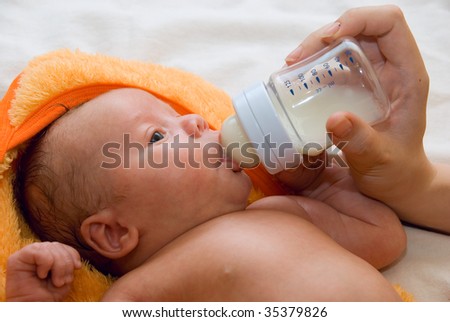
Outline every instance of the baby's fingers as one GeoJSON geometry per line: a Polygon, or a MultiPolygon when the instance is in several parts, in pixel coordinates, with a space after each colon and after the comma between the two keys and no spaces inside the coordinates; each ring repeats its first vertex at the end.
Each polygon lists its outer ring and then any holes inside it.
{"type": "Polygon", "coordinates": [[[80,256],[78,252],[73,248],[69,246],[65,245],[63,245],[68,253],[69,253],[72,259],[73,263],[75,269],[81,269],[82,265],[80,256]]]}
{"type": "Polygon", "coordinates": [[[68,246],[62,244],[58,244],[58,247],[54,247],[52,250],[54,259],[53,265],[51,269],[51,281],[54,286],[59,288],[72,283],[73,282],[74,274],[75,269],[79,269],[81,266],[81,262],[78,253],[72,248],[68,246]]]}
{"type": "Polygon", "coordinates": [[[50,271],[54,263],[54,256],[49,242],[43,242],[41,243],[34,243],[25,247],[25,248],[20,251],[20,258],[22,262],[32,266],[30,266],[31,270],[35,264],[37,276],[41,279],[47,278],[50,271]]]}

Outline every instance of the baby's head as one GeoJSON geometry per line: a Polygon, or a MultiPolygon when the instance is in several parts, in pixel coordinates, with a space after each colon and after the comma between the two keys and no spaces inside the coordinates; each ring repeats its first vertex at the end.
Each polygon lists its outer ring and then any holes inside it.
{"type": "Polygon", "coordinates": [[[122,274],[136,267],[169,242],[196,226],[218,216],[245,208],[251,181],[225,158],[219,145],[218,132],[210,130],[205,120],[196,114],[180,116],[168,105],[146,92],[138,89],[118,89],[99,96],[62,116],[32,141],[20,161],[16,181],[16,196],[31,227],[42,240],[58,241],[71,245],[103,272],[122,274]]]}

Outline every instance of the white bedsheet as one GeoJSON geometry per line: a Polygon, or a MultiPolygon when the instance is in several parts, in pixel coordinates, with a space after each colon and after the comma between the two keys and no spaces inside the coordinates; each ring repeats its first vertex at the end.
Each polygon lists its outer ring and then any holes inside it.
{"type": "MultiPolygon", "coordinates": [[[[232,95],[255,81],[264,80],[274,71],[281,67],[285,56],[308,34],[319,27],[334,20],[348,8],[363,5],[382,4],[386,1],[340,0],[303,1],[299,0],[188,0],[141,1],[133,0],[80,0],[76,1],[28,0],[0,0],[0,97],[10,83],[32,57],[56,49],[64,47],[159,63],[184,69],[200,75],[232,95]]],[[[428,127],[425,139],[426,150],[433,160],[450,163],[450,71],[450,27],[450,0],[393,0],[404,12],[421,50],[431,79],[428,113],[428,127]]],[[[450,237],[414,228],[407,227],[408,240],[408,250],[400,261],[384,272],[385,276],[394,283],[399,283],[419,301],[450,301],[450,237]]]]}

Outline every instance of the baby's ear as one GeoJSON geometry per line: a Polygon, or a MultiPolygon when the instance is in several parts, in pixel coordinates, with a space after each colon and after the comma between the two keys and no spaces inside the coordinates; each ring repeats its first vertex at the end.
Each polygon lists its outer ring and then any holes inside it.
{"type": "Polygon", "coordinates": [[[81,234],[86,243],[102,256],[112,259],[119,259],[129,254],[137,246],[139,239],[139,234],[137,228],[127,223],[121,223],[113,211],[107,208],[93,214],[84,220],[81,225],[81,234]]]}

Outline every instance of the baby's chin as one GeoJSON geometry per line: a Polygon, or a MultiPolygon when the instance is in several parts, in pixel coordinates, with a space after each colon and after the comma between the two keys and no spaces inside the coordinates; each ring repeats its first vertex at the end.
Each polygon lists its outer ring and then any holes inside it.
{"type": "Polygon", "coordinates": [[[236,187],[239,192],[239,201],[240,209],[238,210],[243,210],[248,206],[250,194],[251,194],[253,185],[248,175],[243,171],[235,174],[238,175],[242,177],[241,182],[239,187],[236,187]]]}

